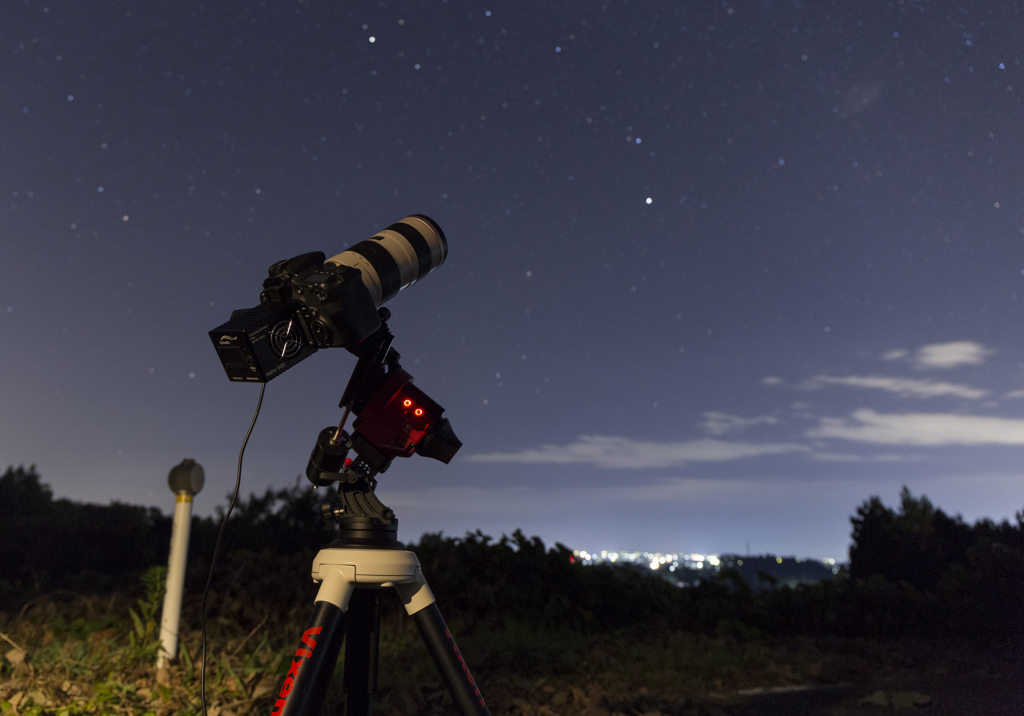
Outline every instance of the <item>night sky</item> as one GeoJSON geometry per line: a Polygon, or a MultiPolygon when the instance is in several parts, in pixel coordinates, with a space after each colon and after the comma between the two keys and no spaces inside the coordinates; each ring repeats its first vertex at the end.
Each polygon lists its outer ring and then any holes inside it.
{"type": "MultiPolygon", "coordinates": [[[[503,2],[343,3],[324,0],[208,3],[30,1],[5,4],[0,44],[0,466],[33,464],[58,497],[174,507],[166,473],[185,456],[200,461],[208,478],[195,509],[210,515],[233,486],[237,454],[257,401],[258,387],[228,382],[207,334],[237,309],[255,306],[269,264],[311,250],[333,255],[413,212],[431,215],[448,235],[448,261],[387,304],[403,365],[446,413],[464,446],[449,466],[420,457],[398,461],[381,477],[377,495],[400,515],[399,538],[414,542],[424,531],[508,533],[517,528],[572,548],[761,553],[846,559],[852,512],[872,494],[893,504],[902,485],[965,518],[1010,518],[1023,507],[1024,343],[1019,319],[1024,237],[1021,29],[1019,3],[881,2],[503,2]]],[[[320,429],[339,420],[337,404],[356,359],[341,348],[319,352],[270,383],[244,462],[242,495],[296,483],[320,429]]]]}

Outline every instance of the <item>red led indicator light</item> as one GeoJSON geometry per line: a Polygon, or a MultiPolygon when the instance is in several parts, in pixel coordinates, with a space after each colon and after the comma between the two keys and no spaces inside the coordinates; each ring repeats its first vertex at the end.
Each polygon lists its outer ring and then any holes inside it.
{"type": "Polygon", "coordinates": [[[412,401],[409,399],[405,399],[403,402],[404,407],[408,408],[412,405],[412,401]]]}
{"type": "Polygon", "coordinates": [[[414,413],[417,417],[422,416],[423,412],[423,410],[419,408],[417,408],[414,412],[414,413]]]}

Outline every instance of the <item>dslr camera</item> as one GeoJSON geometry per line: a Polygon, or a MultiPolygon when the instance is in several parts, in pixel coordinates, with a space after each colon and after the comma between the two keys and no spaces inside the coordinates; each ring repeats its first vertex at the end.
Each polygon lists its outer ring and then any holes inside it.
{"type": "Polygon", "coordinates": [[[377,308],[401,291],[441,266],[447,255],[447,241],[441,228],[429,217],[417,214],[405,218],[368,239],[326,260],[324,252],[311,252],[278,262],[269,267],[269,276],[263,283],[259,306],[234,311],[229,320],[209,333],[229,379],[238,382],[267,382],[322,348],[343,347],[351,350],[382,327],[377,308]]]}

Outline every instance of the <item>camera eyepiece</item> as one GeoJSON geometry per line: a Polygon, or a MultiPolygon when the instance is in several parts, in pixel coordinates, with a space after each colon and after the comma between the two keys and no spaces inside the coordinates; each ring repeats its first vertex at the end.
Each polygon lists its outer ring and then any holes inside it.
{"type": "Polygon", "coordinates": [[[444,233],[434,221],[426,216],[417,214],[408,217],[387,227],[370,239],[360,242],[351,248],[328,259],[324,264],[325,270],[344,265],[359,269],[363,280],[376,307],[390,300],[401,290],[421,279],[429,273],[442,265],[447,255],[447,243],[444,233]]]}

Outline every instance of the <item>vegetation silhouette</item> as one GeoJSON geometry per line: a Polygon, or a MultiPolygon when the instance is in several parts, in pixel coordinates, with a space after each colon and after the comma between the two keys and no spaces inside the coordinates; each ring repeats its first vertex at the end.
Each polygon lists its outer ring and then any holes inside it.
{"type": "MultiPolygon", "coordinates": [[[[772,585],[770,578],[752,586],[749,576],[723,564],[714,578],[683,589],[642,567],[628,564],[582,566],[564,544],[549,547],[519,531],[496,540],[478,531],[460,538],[428,533],[409,548],[416,552],[445,613],[470,632],[521,626],[603,632],[638,625],[731,636],[740,640],[769,634],[854,637],[953,636],[998,640],[1024,631],[1024,512],[1017,513],[1015,523],[984,520],[969,524],[934,507],[926,496],[914,497],[905,487],[895,510],[871,496],[853,514],[849,565],[833,577],[813,584],[772,585]]],[[[55,589],[89,592],[136,589],[144,570],[167,560],[171,520],[157,509],[115,503],[105,506],[55,499],[33,467],[9,467],[0,479],[0,608],[9,609],[55,589]]],[[[247,624],[283,622],[296,610],[307,612],[313,591],[308,570],[312,555],[331,541],[333,534],[320,517],[319,505],[334,495],[331,490],[312,490],[298,483],[239,501],[225,533],[227,558],[214,579],[211,612],[214,622],[247,624]]],[[[194,594],[201,590],[221,513],[214,517],[193,517],[187,590],[194,594]]]]}
{"type": "Polygon", "coordinates": [[[54,499],[50,488],[42,483],[34,467],[8,468],[0,477],[0,572],[0,600],[7,602],[18,596],[28,596],[59,588],[89,591],[116,589],[137,582],[139,574],[150,566],[166,562],[172,521],[157,508],[128,505],[117,502],[105,506],[79,503],[66,499],[54,499]]]}

